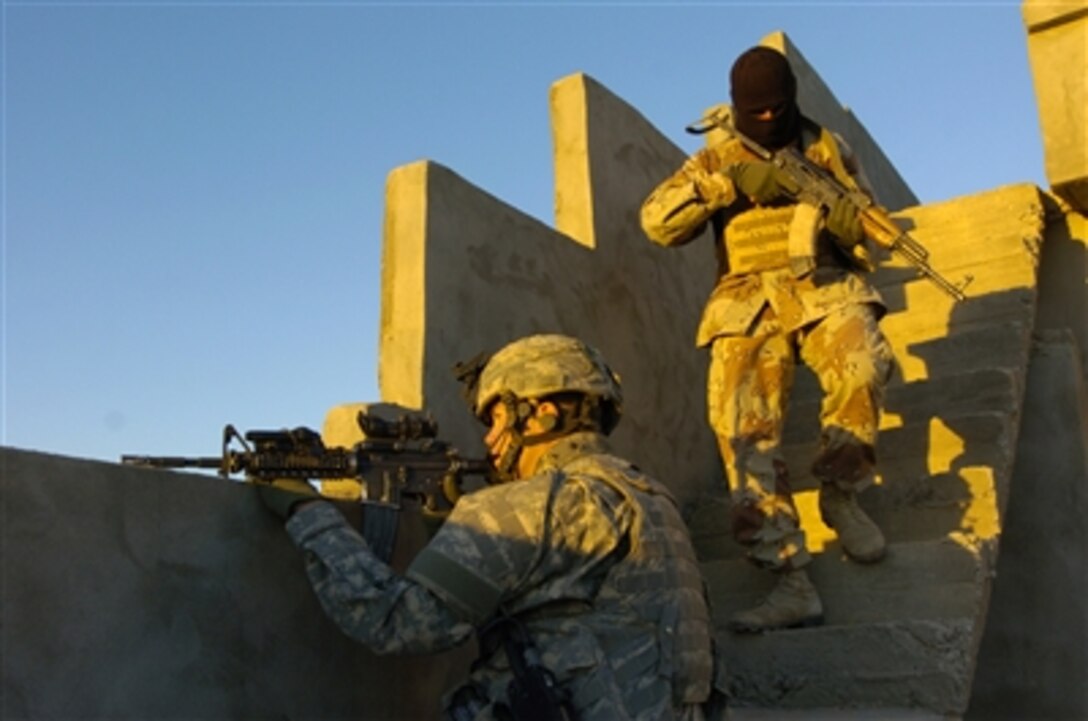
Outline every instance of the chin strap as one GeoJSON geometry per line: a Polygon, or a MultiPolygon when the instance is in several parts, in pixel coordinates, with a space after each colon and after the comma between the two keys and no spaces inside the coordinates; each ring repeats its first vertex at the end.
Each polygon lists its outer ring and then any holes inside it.
{"type": "Polygon", "coordinates": [[[597,418],[600,401],[595,398],[587,398],[577,406],[576,411],[537,416],[537,421],[543,431],[529,435],[524,434],[524,424],[534,413],[540,402],[536,399],[522,399],[507,391],[500,395],[498,401],[506,407],[506,426],[503,430],[509,434],[510,442],[495,464],[496,474],[503,483],[516,479],[515,469],[524,448],[556,440],[577,431],[598,428],[597,418]]]}
{"type": "Polygon", "coordinates": [[[508,482],[516,480],[516,466],[525,445],[525,439],[521,429],[525,419],[531,415],[532,407],[528,402],[517,398],[514,394],[507,391],[499,395],[498,402],[503,404],[506,409],[506,420],[504,432],[508,434],[510,441],[502,454],[495,462],[495,472],[500,482],[508,482]]]}

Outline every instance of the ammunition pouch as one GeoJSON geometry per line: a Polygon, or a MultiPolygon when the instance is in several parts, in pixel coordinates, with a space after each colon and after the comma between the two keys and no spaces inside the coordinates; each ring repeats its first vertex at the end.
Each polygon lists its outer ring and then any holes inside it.
{"type": "Polygon", "coordinates": [[[789,262],[789,245],[790,227],[796,205],[775,207],[756,207],[739,214],[728,223],[725,229],[723,241],[729,264],[729,275],[738,275],[765,271],[785,267],[789,262]]]}

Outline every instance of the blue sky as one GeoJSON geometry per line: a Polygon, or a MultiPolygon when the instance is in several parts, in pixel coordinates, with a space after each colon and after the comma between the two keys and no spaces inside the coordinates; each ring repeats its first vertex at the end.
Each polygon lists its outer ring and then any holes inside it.
{"type": "Polygon", "coordinates": [[[392,168],[424,158],[435,160],[528,214],[550,224],[553,202],[548,87],[566,74],[585,71],[631,104],[686,151],[700,143],[682,130],[704,107],[727,98],[727,71],[734,57],[770,31],[784,30],[843,103],[851,107],[924,204],[1022,181],[1046,186],[1038,120],[1019,2],[657,2],[428,2],[7,2],[3,3],[2,371],[0,444],[107,461],[126,453],[215,455],[224,422],[244,428],[318,427],[335,403],[378,400],[376,358],[384,182],[392,168]]]}

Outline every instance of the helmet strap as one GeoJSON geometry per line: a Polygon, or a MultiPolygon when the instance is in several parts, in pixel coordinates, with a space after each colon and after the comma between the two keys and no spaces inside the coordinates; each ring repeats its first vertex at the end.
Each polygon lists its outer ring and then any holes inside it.
{"type": "Polygon", "coordinates": [[[538,399],[522,399],[509,392],[504,392],[498,399],[507,409],[505,431],[509,436],[509,444],[495,463],[496,474],[504,482],[516,479],[516,467],[524,448],[556,440],[577,431],[598,428],[599,399],[586,397],[572,409],[556,404],[557,412],[535,416],[542,432],[530,434],[524,432],[526,422],[533,416],[540,403],[538,399]]]}
{"type": "Polygon", "coordinates": [[[521,430],[525,419],[532,413],[532,408],[527,401],[521,400],[509,392],[503,392],[497,400],[506,407],[506,419],[504,431],[508,434],[510,441],[503,453],[495,462],[495,471],[501,483],[516,480],[516,467],[524,447],[524,437],[521,430]]]}

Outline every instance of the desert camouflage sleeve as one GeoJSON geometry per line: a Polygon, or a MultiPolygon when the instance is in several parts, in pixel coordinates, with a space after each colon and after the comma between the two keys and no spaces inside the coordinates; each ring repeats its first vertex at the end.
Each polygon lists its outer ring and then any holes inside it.
{"type": "Polygon", "coordinates": [[[326,614],[349,636],[361,642],[377,653],[416,653],[444,650],[458,645],[474,632],[474,627],[428,590],[414,582],[398,575],[371,552],[365,541],[334,507],[326,503],[311,503],[299,509],[288,522],[287,531],[292,539],[305,553],[306,572],[326,614]]]}
{"type": "Polygon", "coordinates": [[[715,212],[733,203],[737,196],[733,183],[717,169],[720,162],[713,149],[703,149],[685,161],[679,170],[656,187],[641,205],[640,220],[644,232],[654,243],[664,246],[683,245],[699,235],[715,212]]]}

